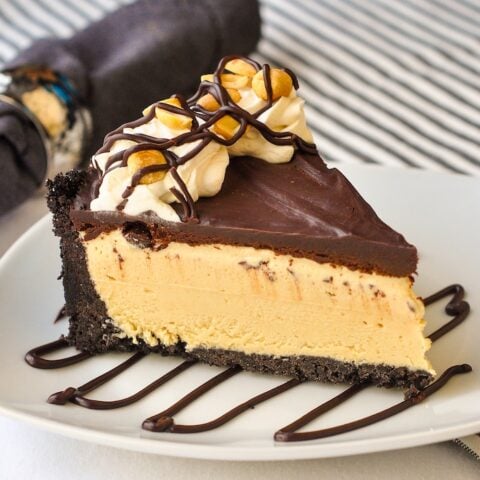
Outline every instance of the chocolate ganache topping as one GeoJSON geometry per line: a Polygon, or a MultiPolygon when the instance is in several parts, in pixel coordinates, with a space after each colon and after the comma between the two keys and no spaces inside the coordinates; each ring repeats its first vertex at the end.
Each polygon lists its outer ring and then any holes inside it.
{"type": "Polygon", "coordinates": [[[381,221],[369,205],[337,169],[329,168],[317,152],[305,121],[302,99],[295,94],[298,84],[293,72],[262,66],[247,58],[225,57],[213,75],[204,76],[197,93],[187,100],[177,95],[146,108],[143,117],[120,127],[106,136],[104,145],[92,159],[92,165],[79,192],[71,217],[77,229],[88,229],[87,238],[91,238],[103,231],[127,224],[130,233],[135,234],[135,225],[140,226],[144,246],[164,245],[173,240],[191,243],[227,243],[274,249],[278,252],[325,262],[339,263],[348,267],[398,276],[410,275],[416,271],[417,251],[403,237],[381,221]]]}

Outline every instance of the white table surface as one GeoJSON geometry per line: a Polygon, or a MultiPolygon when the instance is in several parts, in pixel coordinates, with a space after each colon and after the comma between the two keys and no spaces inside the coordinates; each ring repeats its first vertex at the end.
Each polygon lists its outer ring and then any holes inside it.
{"type": "MultiPolygon", "coordinates": [[[[191,479],[200,480],[213,478],[238,479],[261,479],[298,478],[304,480],[333,478],[337,480],[376,479],[387,479],[392,480],[405,478],[426,480],[457,479],[480,479],[480,463],[461,448],[452,442],[381,453],[338,458],[295,462],[218,462],[171,458],[122,450],[88,443],[46,432],[34,427],[0,416],[0,480],[86,479],[92,480],[112,478],[116,480],[129,479],[191,479]]],[[[0,256],[31,225],[47,212],[44,199],[39,195],[0,219],[0,256]]]]}

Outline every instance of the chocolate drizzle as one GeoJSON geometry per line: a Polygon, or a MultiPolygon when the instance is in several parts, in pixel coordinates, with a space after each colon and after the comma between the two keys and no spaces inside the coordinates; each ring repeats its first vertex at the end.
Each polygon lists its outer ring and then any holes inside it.
{"type": "Polygon", "coordinates": [[[54,323],[56,323],[66,318],[67,318],[66,307],[66,305],[63,305],[61,309],[59,311],[54,321],[54,323]]]}
{"type": "Polygon", "coordinates": [[[51,353],[69,347],[67,340],[62,336],[60,339],[37,347],[32,349],[26,353],[25,358],[26,362],[31,366],[35,368],[46,369],[52,369],[61,368],[78,363],[91,357],[92,355],[87,352],[81,352],[72,356],[61,358],[62,359],[51,360],[43,358],[43,355],[51,353]]]}
{"type": "Polygon", "coordinates": [[[198,217],[196,212],[194,203],[193,199],[190,194],[186,185],[181,177],[178,173],[176,167],[172,167],[170,171],[173,177],[179,186],[183,195],[183,196],[174,187],[170,189],[182,205],[184,210],[183,214],[181,218],[183,222],[198,222],[198,217]]]}
{"type": "MultiPolygon", "coordinates": [[[[225,424],[242,413],[269,399],[282,393],[300,384],[301,380],[292,379],[280,385],[258,395],[253,397],[239,405],[233,408],[221,416],[211,421],[202,424],[188,425],[176,425],[171,415],[179,411],[179,409],[173,412],[171,407],[160,414],[149,418],[143,423],[142,428],[152,431],[158,432],[183,433],[199,433],[215,429],[225,424]],[[151,420],[156,419],[156,421],[151,420]]],[[[188,403],[190,403],[201,395],[197,395],[190,398],[188,403]]]]}
{"type": "MultiPolygon", "coordinates": [[[[278,442],[292,442],[324,438],[352,431],[381,421],[416,405],[443,387],[454,376],[472,371],[471,365],[463,364],[450,367],[436,380],[422,390],[415,390],[403,400],[386,409],[369,416],[341,425],[314,431],[300,432],[297,431],[323,414],[343,403],[371,385],[366,382],[352,385],[341,393],[320,405],[275,433],[273,438],[278,442]]],[[[154,432],[187,433],[205,432],[220,427],[251,408],[301,384],[302,380],[292,379],[249,399],[216,418],[205,423],[190,425],[175,424],[173,416],[212,389],[242,371],[240,367],[234,366],[225,370],[194,389],[168,408],[159,413],[148,418],[142,424],[143,429],[154,432]]],[[[52,404],[63,405],[69,402],[90,409],[103,410],[119,408],[129,405],[143,398],[196,363],[188,359],[163,375],[139,391],[125,398],[111,401],[103,401],[86,398],[85,395],[111,380],[145,357],[145,353],[137,352],[122,363],[77,388],[69,387],[62,391],[50,395],[47,401],[52,404]]],[[[445,308],[446,313],[454,316],[451,320],[431,334],[429,338],[434,342],[463,322],[469,313],[469,304],[463,300],[464,288],[455,283],[424,299],[425,306],[451,295],[454,295],[445,308]]],[[[63,338],[31,350],[24,356],[28,364],[36,368],[49,369],[64,367],[87,359],[92,355],[86,352],[57,360],[48,360],[41,356],[69,346],[67,340],[63,338]]]]}
{"type": "Polygon", "coordinates": [[[355,385],[346,390],[341,394],[335,397],[309,412],[291,424],[281,429],[274,434],[275,441],[288,442],[310,440],[324,438],[337,435],[362,428],[388,418],[418,404],[437,391],[442,387],[455,375],[471,372],[473,368],[467,364],[450,366],[439,378],[417,394],[402,401],[386,409],[355,421],[324,429],[306,432],[295,432],[300,428],[306,425],[323,414],[344,402],[363,389],[366,385],[355,385]]]}
{"type": "Polygon", "coordinates": [[[215,376],[186,395],[167,409],[160,413],[150,417],[145,420],[142,425],[143,429],[156,432],[165,431],[171,431],[175,428],[173,420],[171,416],[177,413],[204,394],[216,386],[242,371],[239,367],[234,366],[227,369],[215,376]]]}
{"type": "Polygon", "coordinates": [[[127,406],[140,400],[158,388],[196,363],[195,361],[185,361],[131,396],[115,401],[103,401],[86,398],[84,395],[96,389],[110,380],[117,376],[128,368],[142,359],[146,355],[140,352],[138,352],[117,366],[83,385],[77,388],[69,387],[63,391],[57,392],[49,396],[47,402],[52,404],[63,405],[69,401],[73,403],[89,409],[100,410],[115,409],[127,406]]]}
{"type": "MultiPolygon", "coordinates": [[[[116,207],[119,211],[123,210],[130,196],[143,177],[151,172],[164,171],[171,172],[179,188],[171,191],[182,205],[184,211],[181,217],[182,222],[198,221],[198,214],[188,190],[175,169],[195,156],[213,140],[224,146],[231,146],[240,139],[249,125],[257,129],[266,140],[273,144],[280,146],[290,145],[306,153],[317,154],[316,145],[306,142],[297,135],[290,132],[275,132],[262,122],[258,121],[258,117],[273,105],[273,95],[269,64],[262,66],[249,58],[232,55],[222,58],[213,75],[213,81],[202,81],[197,91],[190,99],[186,100],[179,94],[172,97],[179,100],[181,107],[176,106],[159,101],[151,105],[143,117],[123,125],[106,135],[103,145],[96,154],[107,153],[117,140],[127,140],[135,142],[135,145],[113,154],[108,158],[103,173],[94,159],[93,163],[98,175],[93,194],[94,198],[98,195],[101,183],[107,174],[116,168],[127,166],[129,156],[136,152],[148,150],[162,152],[167,164],[147,166],[137,171],[132,178],[131,182],[122,195],[124,200],[116,207]],[[241,59],[254,67],[257,72],[262,68],[267,96],[266,105],[252,115],[237,105],[231,98],[226,88],[222,85],[221,78],[226,69],[227,63],[235,59],[241,59]],[[192,119],[191,130],[170,139],[157,138],[142,134],[124,133],[124,129],[138,127],[151,121],[156,116],[156,109],[161,109],[174,114],[186,116],[192,119]],[[227,115],[231,116],[240,124],[230,139],[216,134],[210,127],[227,115]],[[219,109],[209,112],[197,104],[198,99],[208,94],[212,95],[219,104],[219,109]],[[183,156],[178,157],[171,152],[170,148],[193,142],[200,142],[183,156]],[[184,202],[179,198],[180,193],[184,198],[184,202]],[[201,126],[197,118],[203,119],[201,126]]],[[[283,69],[291,77],[294,88],[298,89],[298,79],[289,69],[283,69]]]]}
{"type": "Polygon", "coordinates": [[[464,288],[458,284],[453,284],[424,299],[425,306],[428,306],[449,295],[453,295],[453,297],[445,308],[446,313],[455,317],[452,320],[431,334],[427,337],[433,342],[439,339],[466,319],[470,311],[470,306],[467,302],[463,300],[465,293],[464,288]]]}

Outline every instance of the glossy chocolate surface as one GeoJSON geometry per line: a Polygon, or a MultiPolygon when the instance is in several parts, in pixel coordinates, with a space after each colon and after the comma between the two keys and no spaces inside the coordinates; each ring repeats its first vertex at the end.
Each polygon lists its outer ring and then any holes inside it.
{"type": "MultiPolygon", "coordinates": [[[[154,243],[167,243],[171,240],[195,244],[210,243],[222,243],[267,248],[297,257],[307,257],[319,262],[332,262],[359,269],[397,276],[409,275],[416,271],[417,251],[404,238],[379,219],[373,210],[339,170],[328,168],[319,155],[297,151],[292,161],[284,164],[271,164],[252,157],[239,157],[231,159],[221,191],[213,197],[199,199],[195,204],[199,222],[168,222],[148,213],[135,217],[130,217],[118,211],[104,212],[92,212],[88,210],[92,189],[89,183],[94,182],[95,175],[90,175],[80,193],[71,216],[77,228],[96,227],[99,234],[104,229],[115,228],[127,222],[141,222],[147,225],[154,243]]],[[[171,204],[181,213],[181,204],[171,204]]]]}

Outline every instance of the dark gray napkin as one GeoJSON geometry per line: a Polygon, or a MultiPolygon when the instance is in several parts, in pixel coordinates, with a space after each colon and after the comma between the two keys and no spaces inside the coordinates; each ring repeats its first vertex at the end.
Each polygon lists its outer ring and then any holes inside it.
{"type": "MultiPolygon", "coordinates": [[[[260,23],[257,0],[139,0],[133,4],[123,7],[68,39],[48,39],[36,42],[6,67],[11,68],[27,64],[46,66],[65,75],[73,82],[82,100],[91,111],[93,122],[93,136],[86,154],[91,154],[100,147],[104,136],[120,124],[138,117],[144,107],[173,93],[187,94],[193,91],[201,74],[211,72],[220,58],[228,54],[247,54],[254,49],[260,34],[260,23]]],[[[46,161],[40,141],[27,119],[15,112],[0,122],[0,215],[22,201],[34,191],[45,168],[46,161]]]]}
{"type": "Polygon", "coordinates": [[[36,190],[43,180],[46,172],[46,161],[43,144],[40,137],[28,118],[21,115],[17,109],[5,103],[0,103],[0,215],[23,201],[36,190]]]}

